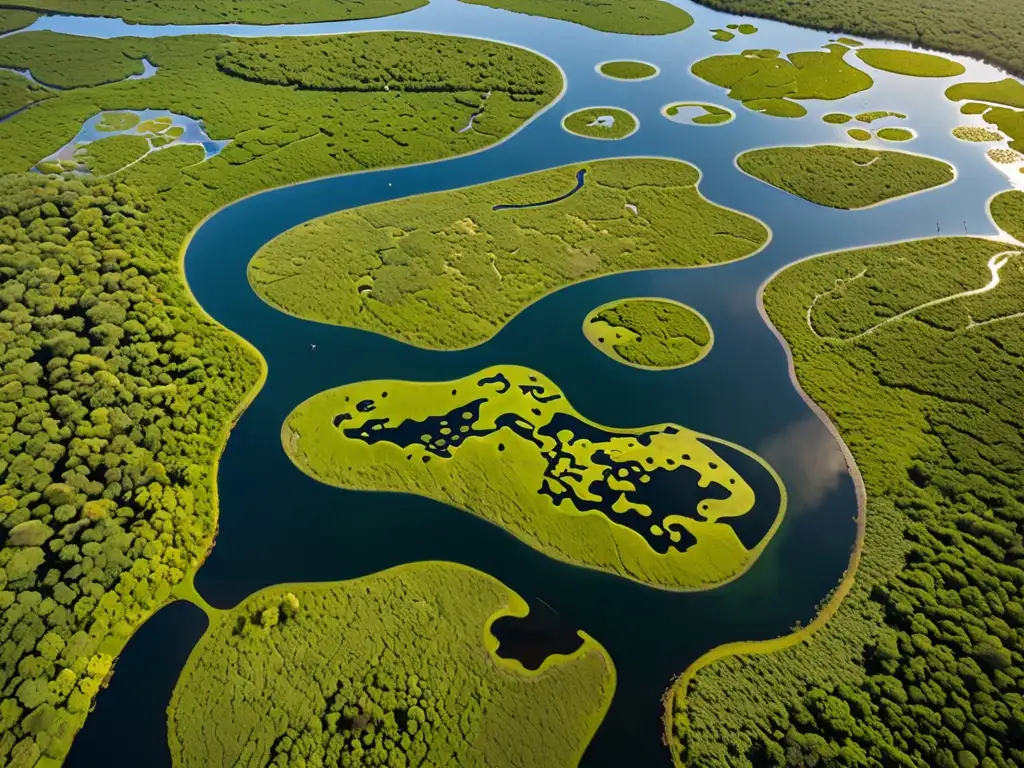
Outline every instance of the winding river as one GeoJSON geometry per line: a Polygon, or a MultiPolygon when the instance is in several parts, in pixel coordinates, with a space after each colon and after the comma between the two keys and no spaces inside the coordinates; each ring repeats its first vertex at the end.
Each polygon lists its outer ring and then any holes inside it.
{"type": "MultiPolygon", "coordinates": [[[[198,300],[214,318],[255,344],[270,365],[266,385],[233,431],[220,465],[220,531],[212,554],[195,579],[197,588],[214,606],[229,607],[262,587],[281,582],[347,579],[416,560],[441,559],[466,563],[498,578],[535,606],[540,600],[565,623],[584,629],[608,649],[619,672],[614,703],[581,763],[589,768],[668,766],[670,756],[661,743],[660,698],[672,678],[703,652],[726,641],[774,637],[807,620],[844,573],[855,537],[856,498],[839,446],[790,382],[785,352],[756,310],[758,286],[780,267],[817,252],[942,233],[994,234],[985,201],[1008,182],[984,157],[984,148],[957,141],[949,132],[960,122],[957,107],[941,96],[949,80],[919,80],[878,72],[874,89],[837,102],[803,102],[811,114],[799,120],[764,117],[730,102],[721,90],[690,75],[689,66],[700,57],[752,47],[812,51],[830,40],[829,34],[758,20],[759,33],[723,45],[708,31],[737,19],[680,1],[695,18],[694,27],[674,35],[653,38],[612,35],[569,24],[439,0],[405,15],[368,21],[288,26],[135,26],[109,19],[46,16],[31,27],[100,37],[173,35],[206,32],[251,36],[399,29],[495,37],[539,51],[564,67],[569,87],[560,101],[507,141],[480,153],[430,164],[328,178],[258,194],[219,211],[196,232],[185,257],[186,277],[198,300]],[[783,525],[756,565],[742,578],[712,591],[674,594],[551,560],[479,518],[422,498],[398,494],[347,492],[316,483],[292,466],[280,446],[280,425],[296,404],[325,389],[364,379],[450,380],[502,362],[532,367],[552,378],[583,416],[622,428],[670,421],[747,446],[772,462],[787,486],[790,502],[783,525]],[[693,163],[702,170],[701,191],[711,200],[763,219],[775,232],[769,247],[749,259],[714,268],[639,272],[596,279],[558,291],[527,308],[486,344],[459,352],[422,351],[370,333],[308,322],[277,312],[252,293],[246,278],[247,261],[270,238],[313,217],[357,205],[485,182],[565,164],[626,155],[672,156],[693,163]],[[942,157],[958,166],[958,179],[944,188],[855,213],[818,207],[747,177],[734,166],[734,156],[747,149],[774,144],[846,142],[845,128],[820,122],[822,113],[888,108],[907,113],[920,135],[906,149],[942,157]],[[588,343],[579,328],[593,307],[628,296],[664,296],[696,308],[713,326],[716,345],[700,364],[662,373],[616,364],[588,343]],[[573,136],[559,127],[565,113],[597,104],[616,105],[639,116],[642,128],[627,140],[599,142],[573,136]],[[735,121],[712,129],[675,123],[660,115],[662,105],[682,101],[720,103],[738,112],[735,121]],[[613,81],[593,71],[597,60],[640,58],[660,66],[660,76],[640,82],[613,81]]],[[[68,758],[68,766],[169,766],[163,711],[183,661],[206,624],[201,611],[185,603],[165,608],[134,636],[68,758]]],[[[997,79],[995,69],[965,60],[969,79],[997,79]]]]}

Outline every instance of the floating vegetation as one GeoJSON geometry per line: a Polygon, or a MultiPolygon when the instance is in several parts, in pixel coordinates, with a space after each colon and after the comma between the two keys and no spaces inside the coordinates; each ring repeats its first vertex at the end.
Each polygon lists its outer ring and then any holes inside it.
{"type": "Polygon", "coordinates": [[[645,62],[624,60],[605,62],[599,65],[598,70],[601,74],[614,79],[627,80],[640,80],[653,78],[659,73],[659,69],[653,65],[645,62]]]}
{"type": "Polygon", "coordinates": [[[887,118],[906,119],[907,115],[900,112],[879,110],[877,111],[868,111],[857,114],[855,119],[860,122],[869,124],[878,120],[887,118]]]}
{"type": "Polygon", "coordinates": [[[724,29],[712,29],[712,37],[717,41],[724,42],[728,42],[734,39],[735,35],[734,33],[724,29]]]}
{"type": "Polygon", "coordinates": [[[998,164],[1005,165],[1021,162],[1024,158],[1024,154],[1012,149],[1004,148],[994,148],[988,150],[986,154],[992,161],[998,164]]]}
{"type": "Polygon", "coordinates": [[[860,128],[852,128],[847,131],[847,133],[850,137],[858,141],[866,141],[872,139],[872,134],[868,130],[860,128]]]}
{"type": "Polygon", "coordinates": [[[745,449],[668,423],[640,429],[612,429],[584,419],[552,382],[533,370],[516,366],[495,366],[455,381],[435,383],[396,381],[365,381],[320,393],[297,407],[281,429],[285,450],[299,468],[321,482],[352,489],[408,492],[426,496],[481,516],[552,557],[667,589],[707,588],[738,575],[755,560],[780,523],[785,505],[781,482],[764,461],[745,449]]]}
{"type": "Polygon", "coordinates": [[[950,77],[964,74],[967,70],[962,64],[939,55],[901,49],[862,48],[856,52],[857,57],[870,66],[880,70],[903,75],[919,77],[950,77]]]}
{"type": "Polygon", "coordinates": [[[849,122],[853,119],[850,114],[834,112],[826,114],[822,117],[823,121],[830,124],[844,124],[849,122]]]}
{"type": "Polygon", "coordinates": [[[585,318],[583,326],[584,335],[592,344],[609,357],[625,364],[647,369],[669,369],[683,367],[697,362],[709,352],[713,343],[713,333],[706,319],[700,313],[681,303],[661,298],[632,298],[614,301],[592,310],[585,318]]]}
{"type": "Polygon", "coordinates": [[[876,131],[876,136],[883,140],[897,142],[908,141],[914,139],[914,133],[908,129],[900,127],[885,127],[876,131]]]}
{"type": "Polygon", "coordinates": [[[979,126],[956,126],[952,132],[955,137],[964,141],[975,142],[979,143],[1001,141],[1006,137],[1000,132],[987,128],[979,126]]]}
{"type": "Polygon", "coordinates": [[[735,113],[726,108],[713,104],[698,102],[682,102],[668,105],[662,108],[662,114],[669,119],[679,123],[705,126],[714,125],[721,125],[732,121],[735,117],[735,113]]]}

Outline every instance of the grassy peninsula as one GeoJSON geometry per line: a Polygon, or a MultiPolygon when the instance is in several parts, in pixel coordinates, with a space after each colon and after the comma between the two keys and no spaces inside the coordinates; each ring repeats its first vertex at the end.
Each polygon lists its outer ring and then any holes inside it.
{"type": "MultiPolygon", "coordinates": [[[[859,209],[946,184],[955,178],[955,171],[949,164],[933,158],[901,152],[832,145],[776,147],[743,152],[737,159],[737,165],[745,172],[772,185],[817,204],[842,209],[859,209]]],[[[862,131],[864,140],[871,136],[861,129],[851,129],[850,136],[860,139],[853,131],[862,131]]]]}
{"type": "Polygon", "coordinates": [[[849,48],[837,43],[831,43],[822,51],[793,52],[784,57],[775,49],[754,49],[735,54],[712,56],[696,62],[691,69],[694,75],[715,85],[728,89],[729,97],[738,100],[748,109],[779,117],[802,117],[808,112],[798,101],[808,99],[840,99],[868,89],[874,84],[870,76],[845,61],[844,57],[849,48]]]}
{"type": "Polygon", "coordinates": [[[637,298],[617,300],[592,310],[584,320],[583,329],[585,337],[606,355],[620,362],[642,368],[659,369],[679,368],[699,361],[709,352],[713,343],[713,333],[706,319],[695,310],[678,302],[660,298],[637,298]]]}
{"type": "Polygon", "coordinates": [[[388,571],[345,582],[283,585],[264,589],[215,619],[188,659],[168,708],[169,738],[174,768],[285,765],[435,766],[448,765],[517,768],[541,764],[555,768],[574,768],[609,706],[615,686],[613,661],[599,644],[585,635],[582,647],[570,656],[551,656],[536,673],[496,656],[489,623],[500,615],[524,616],[529,608],[521,598],[492,577],[458,564],[427,562],[400,566],[388,571]]]}
{"type": "Polygon", "coordinates": [[[617,0],[613,4],[599,0],[459,0],[471,4],[482,5],[520,13],[572,22],[600,31],[623,34],[646,35],[664,35],[680,31],[692,25],[693,20],[690,15],[677,6],[663,0],[617,0]]]}
{"type": "Polygon", "coordinates": [[[994,125],[1010,139],[1009,148],[1024,151],[1024,84],[1012,78],[1007,78],[996,82],[975,82],[959,83],[948,88],[944,94],[952,101],[969,100],[960,110],[966,114],[980,114],[987,123],[994,125]],[[972,100],[987,101],[1001,106],[993,106],[972,100]]]}
{"type": "MultiPolygon", "coordinates": [[[[215,463],[234,417],[263,376],[259,354],[210,320],[193,302],[180,275],[180,250],[191,229],[209,212],[250,192],[321,175],[450,156],[495,143],[553,100],[563,87],[558,68],[535,54],[493,43],[430,35],[379,34],[270,40],[232,40],[214,36],[100,41],[45,33],[25,33],[0,40],[4,65],[41,71],[68,86],[0,124],[0,404],[0,527],[0,657],[1,765],[24,766],[60,764],[128,637],[158,608],[181,591],[212,545],[217,519],[215,463]],[[99,111],[121,112],[156,105],[202,120],[212,138],[233,140],[229,148],[208,162],[199,146],[169,146],[106,179],[22,173],[58,149],[99,111]],[[392,84],[353,78],[355,53],[372,62],[365,76],[390,65],[392,84]],[[415,57],[417,75],[436,75],[433,91],[403,74],[396,64],[415,57]],[[124,80],[144,56],[160,68],[150,80],[124,80]],[[495,83],[475,131],[458,133],[495,83]],[[314,61],[325,88],[302,87],[314,61]]],[[[110,146],[97,142],[92,157],[110,146]]]]}
{"type": "Polygon", "coordinates": [[[769,231],[755,219],[709,203],[698,191],[699,172],[692,166],[673,160],[633,158],[600,161],[530,174],[484,185],[368,206],[327,216],[292,229],[264,246],[250,263],[250,280],[257,293],[274,306],[306,318],[372,330],[426,348],[453,349],[474,345],[491,337],[523,307],[551,291],[580,280],[614,272],[657,267],[688,267],[725,262],[751,255],[767,242],[769,231]],[[583,187],[559,203],[526,208],[494,210],[495,206],[535,203],[561,197],[576,187],[580,170],[586,171],[583,187]]]}
{"type": "MultiPolygon", "coordinates": [[[[835,423],[861,469],[867,493],[866,527],[852,587],[842,603],[828,605],[834,616],[816,631],[765,643],[742,644],[697,663],[669,699],[669,737],[678,765],[737,768],[804,765],[1015,766],[1024,759],[1017,737],[1021,699],[1014,682],[1021,677],[1024,565],[1020,520],[1024,519],[1024,443],[1019,406],[1024,400],[1024,312],[1024,249],[981,238],[928,239],[818,256],[785,268],[763,291],[764,309],[791,349],[799,384],[835,423]]],[[[1019,217],[1017,198],[999,198],[998,218],[1019,217]]],[[[1020,232],[1022,218],[1002,224],[1020,232]]]]}
{"type": "Polygon", "coordinates": [[[737,576],[755,560],[781,521],[786,501],[781,482],[764,462],[750,452],[672,424],[625,430],[603,427],[578,415],[555,385],[535,371],[517,366],[496,366],[456,381],[433,383],[394,381],[363,381],[323,392],[296,407],[282,426],[282,442],[289,457],[302,470],[321,482],[350,489],[402,491],[434,498],[493,522],[548,556],[668,589],[705,589],[737,576]],[[779,492],[759,502],[748,480],[726,461],[733,450],[745,454],[747,472],[770,473],[779,492]],[[752,513],[757,503],[764,523],[759,540],[744,545],[729,520],[752,513]],[[671,503],[659,503],[659,486],[675,479],[671,503]],[[679,480],[689,481],[685,490],[678,489],[679,480]]]}

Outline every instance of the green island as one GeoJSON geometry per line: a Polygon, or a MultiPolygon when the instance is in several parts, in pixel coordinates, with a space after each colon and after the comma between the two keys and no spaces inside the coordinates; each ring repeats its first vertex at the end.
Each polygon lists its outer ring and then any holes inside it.
{"type": "Polygon", "coordinates": [[[601,306],[588,313],[583,324],[583,331],[586,338],[603,353],[621,363],[647,369],[675,369],[696,363],[710,352],[714,339],[713,332],[707,320],[694,309],[678,302],[662,298],[632,298],[617,300],[601,306]]]}
{"type": "MultiPolygon", "coordinates": [[[[1018,766],[1024,759],[1017,734],[1023,702],[1014,682],[1021,677],[1024,562],[1020,524],[1024,494],[1024,444],[1019,405],[1024,397],[1024,247],[981,238],[943,237],[821,255],[786,267],[763,287],[763,308],[790,350],[799,385],[836,425],[862,474],[867,502],[860,515],[861,533],[846,576],[815,622],[792,635],[765,642],[733,644],[716,649],[690,667],[666,698],[666,732],[677,766],[725,767],[843,765],[942,766],[1018,766]]],[[[1024,233],[1024,204],[1018,191],[995,197],[992,215],[1009,232],[1024,233]]]]}
{"type": "Polygon", "coordinates": [[[623,60],[621,61],[610,61],[601,63],[598,67],[598,72],[610,78],[624,80],[642,80],[652,78],[659,74],[659,69],[655,66],[646,62],[623,60]]]}
{"type": "Polygon", "coordinates": [[[856,120],[863,123],[869,124],[878,120],[889,118],[902,119],[906,119],[907,115],[903,113],[893,111],[878,110],[859,113],[855,117],[856,120]]]}
{"type": "Polygon", "coordinates": [[[211,547],[217,526],[216,465],[230,426],[261,384],[265,369],[259,353],[209,319],[194,303],[181,275],[181,253],[191,231],[207,214],[251,192],[329,174],[449,157],[495,144],[554,101],[564,85],[556,65],[529,51],[479,40],[403,33],[241,40],[212,36],[100,41],[49,33],[24,33],[0,40],[5,65],[41,71],[70,86],[0,123],[0,447],[0,522],[5,533],[0,552],[0,683],[0,765],[53,767],[62,761],[124,645],[141,624],[167,601],[190,594],[191,577],[211,547]],[[106,179],[25,173],[61,147],[96,113],[143,109],[155,105],[202,120],[211,138],[233,140],[223,152],[207,161],[198,146],[170,145],[106,179]],[[120,77],[145,56],[160,68],[155,78],[123,81],[120,77]],[[473,131],[460,132],[491,90],[473,131]],[[303,76],[319,78],[319,90],[298,88],[303,76]],[[119,82],[90,86],[104,70],[119,82]],[[403,71],[402,61],[416,61],[416,70],[403,71]]]}
{"type": "MultiPolygon", "coordinates": [[[[163,0],[159,3],[139,2],[132,0],[17,0],[16,5],[23,17],[10,16],[12,29],[28,26],[38,14],[49,13],[94,16],[116,17],[135,24],[180,24],[184,18],[191,24],[237,23],[266,24],[338,21],[377,18],[406,12],[426,5],[429,0],[375,0],[371,3],[364,0],[293,0],[287,3],[241,3],[230,0],[163,0]],[[23,19],[32,16],[27,22],[23,19]]],[[[19,11],[0,9],[0,14],[13,14],[19,11]]]]}
{"type": "Polygon", "coordinates": [[[743,35],[748,35],[756,33],[758,31],[756,26],[748,23],[736,24],[738,23],[727,24],[727,28],[743,35]]]}
{"type": "MultiPolygon", "coordinates": [[[[795,3],[790,0],[697,0],[701,5],[734,14],[768,18],[832,32],[842,30],[846,33],[893,40],[954,53],[982,58],[1017,75],[1024,75],[1024,6],[990,0],[966,0],[938,5],[932,0],[859,0],[855,4],[845,0],[819,0],[795,3]]],[[[847,39],[839,38],[839,42],[851,44],[847,39]]]]}
{"type": "Polygon", "coordinates": [[[728,89],[729,97],[738,100],[748,109],[773,116],[794,118],[806,115],[807,111],[797,100],[815,99],[836,100],[869,89],[874,83],[870,76],[846,62],[843,55],[850,49],[837,43],[831,43],[822,51],[805,51],[792,53],[783,58],[778,50],[768,49],[745,50],[741,53],[713,56],[698,61],[690,68],[694,75],[715,85],[728,89]]]}
{"type": "Polygon", "coordinates": [[[1005,137],[1000,132],[979,126],[956,126],[952,132],[955,137],[964,141],[980,143],[1002,141],[1005,137]]]}
{"type": "Polygon", "coordinates": [[[587,138],[605,140],[615,140],[627,138],[637,131],[639,127],[639,122],[635,115],[623,109],[612,107],[592,107],[579,110],[566,115],[563,119],[562,124],[563,128],[569,132],[587,138]]]}
{"type": "Polygon", "coordinates": [[[960,63],[941,56],[915,51],[897,49],[861,48],[855,52],[857,57],[873,68],[892,73],[917,77],[952,77],[966,73],[966,68],[960,63]]]}
{"type": "Polygon", "coordinates": [[[697,102],[679,102],[662,107],[662,114],[674,122],[703,126],[722,125],[732,121],[735,117],[735,113],[728,109],[719,105],[697,102]]]}
{"type": "Polygon", "coordinates": [[[834,112],[825,114],[822,118],[823,122],[838,125],[850,122],[853,118],[850,114],[834,112]]]}
{"type": "Polygon", "coordinates": [[[693,24],[693,18],[679,7],[663,0],[616,0],[612,3],[601,0],[459,0],[467,3],[571,22],[604,32],[639,35],[666,35],[684,30],[693,24]]]}
{"type": "Polygon", "coordinates": [[[745,152],[737,157],[737,165],[743,171],[773,186],[820,205],[849,210],[861,209],[947,184],[955,179],[955,169],[947,163],[927,156],[902,152],[835,145],[773,147],[745,152]]]}
{"type": "Polygon", "coordinates": [[[990,202],[990,213],[996,225],[1017,241],[1024,243],[1024,191],[1016,190],[1010,190],[996,195],[990,202]]]}
{"type": "Polygon", "coordinates": [[[872,137],[871,131],[861,128],[852,128],[847,131],[848,136],[857,141],[869,141],[872,137]]]}
{"type": "Polygon", "coordinates": [[[707,589],[737,577],[752,565],[782,521],[786,494],[777,475],[761,458],[739,446],[671,424],[624,430],[600,426],[577,413],[554,384],[533,370],[517,366],[494,366],[459,380],[447,382],[365,381],[325,391],[297,406],[282,426],[283,448],[298,468],[318,481],[346,489],[411,492],[466,510],[505,529],[528,545],[556,559],[604,571],[659,588],[681,590],[707,589]],[[744,542],[730,521],[756,512],[762,524],[755,539],[744,542]],[[759,500],[750,484],[754,474],[770,473],[774,492],[759,500]]]}
{"type": "Polygon", "coordinates": [[[727,42],[732,40],[736,34],[746,35],[750,35],[757,32],[757,27],[748,23],[740,24],[727,24],[725,29],[711,29],[713,39],[723,42],[727,42]]]}
{"type": "Polygon", "coordinates": [[[911,140],[916,137],[912,130],[900,127],[884,127],[876,130],[876,136],[881,139],[894,142],[902,142],[911,140]]]}
{"type": "Polygon", "coordinates": [[[975,82],[959,83],[948,88],[944,94],[952,101],[971,100],[960,108],[963,114],[980,114],[987,123],[994,125],[1010,139],[1009,148],[1019,150],[1024,149],[1024,84],[1012,78],[1008,78],[995,82],[975,82]],[[999,106],[977,103],[981,101],[990,102],[999,106]]]}
{"type": "Polygon", "coordinates": [[[490,624],[499,616],[526,616],[528,607],[523,599],[490,576],[459,564],[428,562],[403,565],[384,572],[344,582],[282,585],[265,589],[215,617],[188,659],[168,708],[168,733],[173,765],[179,768],[219,766],[348,765],[391,767],[440,765],[574,768],[606,712],[615,688],[615,669],[606,651],[587,635],[574,654],[549,656],[537,672],[497,656],[490,624]]]}
{"type": "Polygon", "coordinates": [[[713,39],[720,42],[728,42],[734,39],[735,33],[732,32],[725,29],[711,29],[713,39]]]}
{"type": "Polygon", "coordinates": [[[476,186],[376,204],[331,214],[291,229],[266,244],[250,261],[249,280],[258,295],[276,308],[304,318],[373,331],[417,346],[435,349],[462,349],[489,339],[528,304],[553,291],[581,280],[622,271],[670,267],[693,267],[727,262],[753,255],[767,243],[770,232],[758,220],[708,202],[698,191],[699,171],[682,161],[647,158],[600,160],[581,166],[567,166],[476,186]]]}
{"type": "Polygon", "coordinates": [[[1002,165],[1007,165],[1016,163],[1024,160],[1024,154],[1013,149],[1003,148],[994,148],[988,150],[986,154],[993,162],[1002,165]]]}

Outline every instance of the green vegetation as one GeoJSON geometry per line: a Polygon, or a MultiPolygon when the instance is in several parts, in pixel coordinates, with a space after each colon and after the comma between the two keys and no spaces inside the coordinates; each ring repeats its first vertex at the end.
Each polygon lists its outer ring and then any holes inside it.
{"type": "MultiPolygon", "coordinates": [[[[216,60],[253,42],[274,66],[281,63],[258,41],[233,41],[214,36],[96,41],[66,36],[25,33],[0,40],[0,52],[12,66],[38,68],[46,62],[12,59],[12,50],[43,57],[45,46],[27,40],[47,41],[52,79],[78,83],[0,124],[0,305],[0,616],[0,764],[20,767],[60,763],[127,638],[159,606],[179,594],[211,545],[216,527],[215,462],[237,409],[262,375],[257,354],[204,316],[186,292],[179,269],[181,243],[205,215],[248,193],[329,173],[446,157],[494,144],[552,101],[563,85],[557,67],[522,49],[429,36],[441,43],[432,57],[420,46],[424,72],[489,52],[541,77],[542,97],[496,91],[487,101],[480,132],[457,133],[486,91],[397,93],[271,87],[220,71],[216,60]],[[202,120],[212,138],[234,138],[228,151],[204,163],[200,146],[171,146],[151,154],[110,180],[20,174],[61,148],[97,112],[142,109],[155,105],[202,120]],[[159,76],[91,88],[81,82],[100,70],[107,55],[117,62],[147,57],[160,68],[159,76]]],[[[335,37],[273,41],[282,55],[314,45],[328,54],[353,50],[335,37]]],[[[379,61],[402,60],[408,35],[380,34],[379,61]]]]}
{"type": "Polygon", "coordinates": [[[1018,241],[1024,243],[1024,192],[1017,190],[1011,190],[995,195],[990,204],[990,212],[996,225],[1018,241]]]}
{"type": "Polygon", "coordinates": [[[965,141],[976,142],[989,142],[1000,141],[1004,139],[1003,135],[997,131],[978,126],[956,126],[951,133],[957,138],[965,141]]]}
{"type": "Polygon", "coordinates": [[[692,25],[693,18],[680,8],[662,0],[615,0],[614,4],[601,0],[460,0],[469,4],[482,5],[525,14],[567,21],[605,32],[640,35],[663,35],[681,31],[692,25]]]}
{"type": "Polygon", "coordinates": [[[749,483],[726,459],[733,453],[743,454],[758,471],[773,472],[763,461],[743,448],[669,424],[629,430],[611,429],[587,420],[575,411],[553,383],[531,369],[497,365],[456,381],[436,383],[393,381],[359,382],[321,393],[298,406],[282,425],[282,443],[295,465],[319,481],[344,488],[400,491],[422,495],[477,514],[551,557],[668,589],[704,589],[734,578],[751,565],[781,522],[786,501],[778,478],[780,497],[767,501],[772,521],[760,539],[747,548],[728,521],[751,512],[757,500],[749,483]],[[658,504],[657,488],[674,480],[671,504],[658,504]]]}
{"type": "Polygon", "coordinates": [[[572,112],[563,118],[562,124],[565,129],[574,134],[587,138],[609,140],[623,139],[635,133],[639,126],[637,118],[631,113],[622,109],[611,107],[593,107],[572,112]]]}
{"type": "MultiPolygon", "coordinates": [[[[854,554],[846,599],[828,604],[835,616],[815,632],[724,651],[699,663],[671,699],[670,736],[678,764],[724,768],[826,765],[944,766],[1016,766],[1024,762],[1020,744],[1022,646],[1024,554],[1020,523],[1024,516],[1024,432],[1019,424],[1024,387],[1024,254],[1008,255],[1006,243],[964,237],[929,239],[824,255],[787,267],[763,290],[766,311],[791,348],[799,384],[836,424],[862,472],[868,498],[862,555],[854,554]]],[[[1019,201],[998,215],[1020,215],[1019,201]]]]}
{"type": "Polygon", "coordinates": [[[424,348],[461,349],[487,340],[528,304],[550,292],[579,280],[628,270],[723,263],[751,255],[766,243],[769,233],[759,221],[708,202],[698,191],[699,172],[692,166],[675,160],[635,158],[595,161],[583,167],[568,166],[472,187],[381,203],[332,214],[294,228],[266,244],[250,262],[249,279],[256,293],[277,308],[308,319],[371,330],[424,348]],[[579,191],[556,204],[494,211],[496,205],[521,205],[555,199],[576,188],[578,171],[586,169],[585,183],[579,191]]]}
{"type": "Polygon", "coordinates": [[[890,111],[878,110],[880,111],[873,111],[863,112],[856,115],[856,120],[863,123],[869,124],[877,120],[888,118],[906,119],[906,114],[890,111]]]}
{"type": "Polygon", "coordinates": [[[0,8],[0,34],[2,34],[26,27],[36,21],[38,15],[29,11],[4,8],[0,8]]]}
{"type": "Polygon", "coordinates": [[[886,127],[877,130],[876,135],[879,138],[887,141],[900,142],[912,140],[915,134],[909,129],[898,127],[886,127]]]}
{"type": "Polygon", "coordinates": [[[823,121],[830,124],[844,124],[850,122],[853,118],[849,114],[843,113],[829,113],[821,117],[823,121]]]}
{"type": "Polygon", "coordinates": [[[662,111],[664,115],[675,122],[685,122],[696,125],[720,125],[730,122],[735,118],[735,114],[729,109],[713,104],[693,102],[682,102],[665,106],[662,111]]]}
{"type": "Polygon", "coordinates": [[[966,68],[960,63],[937,55],[907,50],[868,48],[861,48],[856,53],[857,57],[870,66],[880,70],[908,76],[923,77],[952,77],[966,73],[966,68]]]}
{"type": "Polygon", "coordinates": [[[831,31],[840,29],[852,34],[897,40],[915,45],[983,58],[1018,75],[1024,75],[1024,6],[992,0],[964,0],[950,4],[936,4],[935,0],[857,0],[818,0],[795,3],[790,0],[698,0],[702,4],[725,12],[776,19],[802,26],[831,31]]]}
{"type": "Polygon", "coordinates": [[[51,92],[47,89],[39,86],[17,73],[0,70],[0,118],[4,117],[48,97],[51,92]]]}
{"type": "Polygon", "coordinates": [[[526,616],[529,607],[519,596],[488,575],[453,563],[427,562],[406,565],[351,581],[320,584],[291,584],[264,589],[215,619],[188,659],[167,711],[173,764],[179,768],[218,766],[318,765],[369,766],[543,766],[574,768],[609,706],[615,686],[613,661],[599,644],[585,635],[582,647],[570,656],[551,656],[537,673],[494,655],[495,641],[488,628],[497,616],[526,616]]]}
{"type": "Polygon", "coordinates": [[[847,134],[856,141],[869,141],[872,137],[870,131],[860,128],[852,128],[847,131],[847,134]]]}
{"type": "MultiPolygon", "coordinates": [[[[961,106],[960,111],[962,114],[971,115],[983,114],[991,108],[991,105],[975,102],[970,102],[961,106]]],[[[949,90],[947,88],[947,96],[949,90]]]]}
{"type": "Polygon", "coordinates": [[[86,168],[95,175],[99,176],[112,174],[137,161],[150,151],[151,147],[146,138],[133,135],[118,135],[101,139],[87,144],[81,159],[86,168]]]}
{"type": "Polygon", "coordinates": [[[612,78],[627,80],[648,79],[658,75],[658,68],[645,62],[637,61],[612,61],[602,63],[599,68],[600,73],[612,78]]]}
{"type": "Polygon", "coordinates": [[[142,74],[145,70],[140,57],[130,57],[131,46],[123,39],[105,39],[67,36],[47,31],[17,34],[0,40],[0,66],[29,69],[38,81],[63,89],[93,86],[121,81],[130,76],[142,74]]]}
{"type": "Polygon", "coordinates": [[[712,29],[712,37],[717,41],[724,42],[728,42],[735,38],[735,34],[727,30],[721,29],[712,29]]]}
{"type": "MultiPolygon", "coordinates": [[[[974,82],[958,83],[946,89],[945,93],[948,98],[953,101],[969,100],[990,102],[1004,105],[1009,107],[1024,108],[1024,84],[1014,78],[1006,78],[1000,81],[992,82],[974,82]]],[[[976,105],[972,105],[981,112],[988,108],[987,105],[976,105]]]]}
{"type": "Polygon", "coordinates": [[[162,0],[158,3],[140,2],[133,0],[17,0],[18,8],[29,8],[45,13],[117,17],[134,24],[209,24],[233,22],[255,24],[270,24],[351,20],[382,17],[406,12],[427,4],[427,0],[295,0],[285,3],[244,3],[231,0],[162,0]]]}
{"type": "Polygon", "coordinates": [[[585,337],[606,355],[620,362],[642,368],[665,369],[678,368],[695,363],[708,354],[713,343],[713,333],[706,319],[690,307],[668,299],[652,298],[619,299],[591,311],[584,320],[583,329],[585,337]]]}
{"type": "Polygon", "coordinates": [[[863,42],[852,38],[846,37],[839,37],[834,41],[841,44],[852,47],[858,47],[863,45],[863,42]]]}
{"type": "Polygon", "coordinates": [[[737,159],[738,166],[745,172],[783,190],[821,205],[843,209],[860,209],[946,184],[955,178],[954,168],[944,162],[933,158],[908,153],[846,146],[821,145],[765,148],[742,153],[737,159]]]}
{"type": "Polygon", "coordinates": [[[126,131],[139,125],[140,121],[139,116],[131,112],[105,112],[96,126],[97,130],[103,132],[117,132],[126,131]]]}
{"type": "Polygon", "coordinates": [[[1024,160],[1024,154],[1012,149],[1002,148],[994,148],[987,151],[987,156],[994,162],[998,164],[1013,164],[1024,160]]]}
{"type": "Polygon", "coordinates": [[[729,97],[740,101],[749,109],[780,117],[801,117],[806,114],[806,109],[794,100],[813,99],[839,99],[870,88],[873,82],[870,76],[846,63],[843,57],[849,49],[842,45],[830,44],[825,51],[808,51],[792,53],[783,59],[778,51],[769,49],[747,50],[741,53],[708,57],[695,63],[692,68],[693,74],[715,85],[729,89],[729,97]]]}
{"type": "Polygon", "coordinates": [[[734,30],[740,34],[747,35],[753,34],[758,31],[756,26],[748,23],[744,23],[742,24],[730,24],[726,26],[730,29],[734,30]]]}

